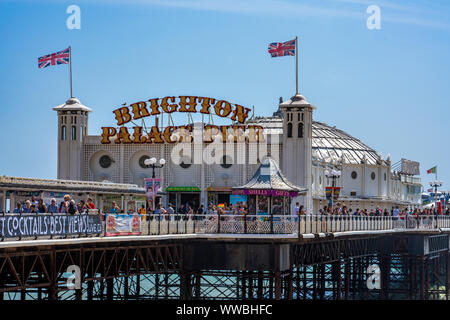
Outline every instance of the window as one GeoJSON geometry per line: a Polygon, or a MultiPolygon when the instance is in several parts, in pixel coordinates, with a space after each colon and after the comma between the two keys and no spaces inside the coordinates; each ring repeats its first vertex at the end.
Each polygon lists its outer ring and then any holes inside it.
{"type": "Polygon", "coordinates": [[[105,169],[110,167],[113,161],[112,160],[108,155],[104,155],[100,157],[99,162],[100,166],[105,169]]]}
{"type": "Polygon", "coordinates": [[[357,172],[356,171],[352,171],[351,175],[352,179],[356,179],[357,177],[357,172]]]}
{"type": "Polygon", "coordinates": [[[76,127],[74,126],[72,126],[71,139],[72,140],[76,140],[76,127]]]}
{"type": "Polygon", "coordinates": [[[384,173],[384,181],[386,181],[387,177],[386,173],[384,173]]]}
{"type": "Polygon", "coordinates": [[[298,138],[303,138],[303,123],[298,123],[298,138]]]}
{"type": "Polygon", "coordinates": [[[232,165],[233,159],[232,161],[231,157],[228,156],[224,156],[222,157],[221,166],[226,169],[231,167],[232,165]]]}
{"type": "Polygon", "coordinates": [[[139,166],[144,169],[149,167],[146,165],[145,164],[145,160],[149,159],[150,157],[146,155],[144,155],[140,157],[138,163],[139,161],[139,166]]]}
{"type": "Polygon", "coordinates": [[[292,123],[289,122],[287,126],[287,132],[288,130],[287,134],[287,137],[290,138],[292,137],[292,123]]]}
{"type": "Polygon", "coordinates": [[[375,172],[372,172],[371,175],[371,179],[374,180],[375,180],[376,177],[375,172]]]}
{"type": "Polygon", "coordinates": [[[61,128],[61,140],[66,140],[66,128],[67,127],[63,126],[61,128]]]}

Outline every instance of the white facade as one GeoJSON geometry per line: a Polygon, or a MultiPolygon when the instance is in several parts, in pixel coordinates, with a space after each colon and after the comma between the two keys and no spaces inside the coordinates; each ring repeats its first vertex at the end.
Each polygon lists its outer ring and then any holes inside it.
{"type": "MultiPolygon", "coordinates": [[[[294,199],[293,204],[297,201],[304,205],[309,213],[314,213],[327,204],[324,187],[331,186],[331,182],[324,174],[325,170],[338,169],[343,173],[336,181],[336,186],[341,187],[340,203],[352,209],[361,208],[373,209],[377,207],[390,209],[394,206],[405,207],[421,207],[420,178],[393,174],[391,170],[391,162],[389,158],[383,159],[373,150],[341,130],[313,120],[314,107],[300,94],[279,105],[273,117],[259,117],[247,121],[248,124],[256,124],[264,127],[264,132],[271,135],[272,141],[279,141],[279,145],[272,145],[268,150],[272,156],[278,155],[281,170],[288,179],[297,185],[308,189],[307,195],[294,199]]],[[[58,179],[97,181],[107,181],[136,184],[142,186],[146,177],[151,177],[152,171],[142,163],[147,157],[170,159],[174,144],[100,144],[101,136],[87,136],[88,116],[91,109],[82,105],[76,98],[71,98],[63,105],[54,108],[58,114],[58,179]]],[[[231,191],[231,187],[246,184],[259,165],[248,160],[265,148],[254,143],[246,143],[242,150],[235,149],[227,163],[207,165],[203,163],[182,166],[168,161],[162,169],[157,169],[156,176],[162,178],[162,191],[167,192],[162,201],[181,203],[191,196],[195,201],[195,205],[202,203],[206,208],[209,201],[226,197],[231,191]],[[228,165],[229,160],[235,160],[239,158],[244,159],[243,163],[228,165]]],[[[184,154],[187,163],[208,146],[199,144],[192,148],[190,154],[184,154]]]]}
{"type": "Polygon", "coordinates": [[[58,114],[58,179],[64,179],[77,180],[81,177],[82,163],[83,144],[88,132],[88,113],[92,111],[90,108],[82,105],[78,99],[74,98],[70,98],[65,104],[53,108],[58,114]]]}
{"type": "Polygon", "coordinates": [[[298,186],[303,186],[308,188],[307,194],[299,199],[294,199],[294,205],[297,200],[304,204],[308,214],[313,214],[312,198],[313,194],[312,179],[312,158],[311,154],[312,150],[312,114],[315,107],[308,103],[302,95],[296,95],[289,100],[279,105],[283,116],[283,129],[282,140],[284,152],[282,159],[282,170],[288,179],[298,186]]]}

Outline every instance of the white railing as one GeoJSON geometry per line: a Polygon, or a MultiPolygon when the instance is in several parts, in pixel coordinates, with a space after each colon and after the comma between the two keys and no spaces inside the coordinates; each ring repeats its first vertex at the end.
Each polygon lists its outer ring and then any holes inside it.
{"type": "MultiPolygon", "coordinates": [[[[426,230],[442,228],[450,228],[450,216],[404,216],[400,217],[384,216],[304,215],[297,217],[286,215],[246,215],[218,214],[189,215],[183,214],[163,214],[159,215],[152,214],[141,216],[141,235],[199,234],[312,234],[360,231],[399,231],[426,230]]],[[[14,214],[0,214],[0,222],[4,224],[4,220],[8,215],[21,216],[36,216],[40,215],[57,217],[62,214],[24,214],[20,215],[14,214]]],[[[102,232],[96,235],[105,236],[105,221],[102,221],[102,232]]],[[[89,213],[97,216],[97,209],[89,213]]],[[[84,236],[84,232],[79,232],[78,236],[84,236]]],[[[5,236],[0,234],[0,239],[5,236]]]]}
{"type": "Polygon", "coordinates": [[[258,215],[231,215],[227,214],[219,215],[215,214],[195,215],[150,215],[142,220],[142,234],[158,235],[165,234],[219,233],[230,234],[311,234],[358,231],[370,231],[422,229],[450,228],[450,216],[409,216],[403,217],[381,216],[348,216],[306,215],[298,217],[283,215],[264,216],[258,215]]]}

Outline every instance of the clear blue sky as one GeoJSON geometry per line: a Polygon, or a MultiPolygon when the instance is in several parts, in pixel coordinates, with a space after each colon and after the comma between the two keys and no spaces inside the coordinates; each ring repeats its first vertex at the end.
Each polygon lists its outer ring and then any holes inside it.
{"type": "Polygon", "coordinates": [[[450,189],[450,149],[449,145],[450,93],[450,2],[446,0],[385,1],[343,0],[276,1],[272,0],[169,0],[0,1],[0,92],[1,102],[0,125],[1,141],[0,174],[29,177],[56,178],[57,158],[56,150],[57,120],[53,107],[62,103],[69,97],[67,65],[37,69],[37,57],[73,46],[74,95],[94,110],[90,117],[89,134],[100,135],[100,126],[116,125],[112,111],[124,102],[130,103],[148,98],[187,94],[218,97],[247,106],[254,106],[258,115],[268,115],[276,110],[279,97],[289,98],[295,91],[294,57],[270,58],[266,46],[271,42],[292,40],[297,34],[300,39],[300,92],[317,107],[314,118],[348,132],[385,156],[390,153],[393,163],[403,157],[421,162],[422,181],[425,185],[434,176],[426,174],[426,170],[436,165],[445,189],[450,189]],[[381,7],[381,30],[368,30],[366,26],[367,8],[371,3],[381,7]],[[81,30],[66,29],[67,6],[76,3],[81,9],[81,30]]]}

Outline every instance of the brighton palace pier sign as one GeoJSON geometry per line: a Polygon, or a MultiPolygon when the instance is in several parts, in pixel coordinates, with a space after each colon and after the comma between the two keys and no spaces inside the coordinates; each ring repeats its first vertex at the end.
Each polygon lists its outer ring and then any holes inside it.
{"type": "Polygon", "coordinates": [[[168,96],[161,99],[155,98],[144,101],[137,102],[124,107],[119,108],[113,111],[119,128],[111,127],[102,127],[102,144],[110,144],[112,139],[116,144],[159,143],[193,142],[193,138],[191,134],[193,129],[191,125],[175,126],[168,126],[161,131],[157,126],[153,126],[145,132],[141,126],[135,126],[130,129],[124,126],[134,120],[138,120],[150,116],[158,116],[163,112],[169,114],[174,112],[189,113],[200,113],[206,115],[215,115],[222,118],[228,117],[236,124],[219,126],[210,124],[204,124],[203,131],[204,129],[203,142],[213,142],[216,136],[221,136],[223,142],[230,141],[229,133],[232,132],[232,136],[231,141],[238,142],[244,141],[255,142],[264,142],[262,126],[256,125],[245,125],[245,122],[249,115],[250,109],[238,104],[233,104],[225,100],[217,100],[213,98],[193,96],[168,96]],[[179,133],[177,137],[174,138],[175,131],[179,133]]]}

